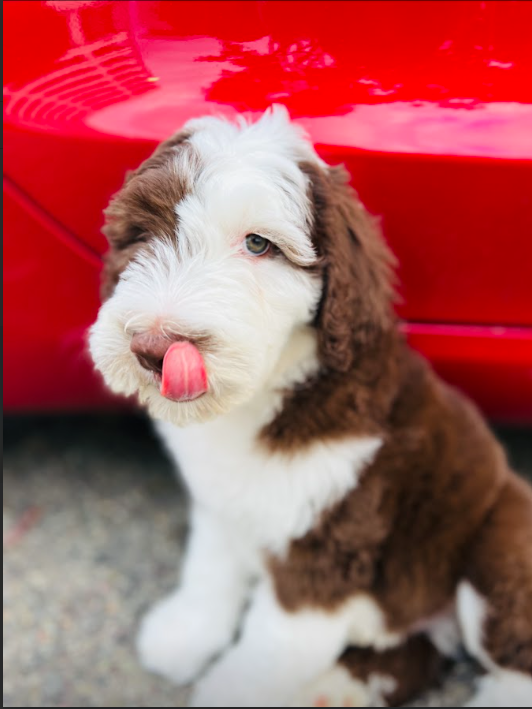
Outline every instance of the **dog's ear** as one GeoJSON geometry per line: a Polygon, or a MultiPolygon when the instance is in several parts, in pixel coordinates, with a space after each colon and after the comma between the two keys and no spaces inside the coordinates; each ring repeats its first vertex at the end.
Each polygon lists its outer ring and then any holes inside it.
{"type": "MultiPolygon", "coordinates": [[[[124,185],[112,198],[104,213],[105,221],[102,231],[108,240],[110,248],[104,258],[104,267],[102,273],[101,294],[103,301],[112,294],[122,272],[141,247],[154,236],[172,237],[175,232],[176,221],[175,206],[186,194],[190,186],[190,174],[185,170],[177,171],[174,157],[186,144],[192,131],[182,130],[159,145],[151,156],[140,165],[137,169],[126,174],[124,185]]],[[[191,170],[193,166],[194,158],[191,150],[190,166],[191,170]]]]}
{"type": "Polygon", "coordinates": [[[392,327],[393,271],[395,260],[383,239],[376,219],[367,212],[348,183],[349,175],[343,167],[329,168],[311,163],[299,165],[309,179],[310,196],[314,207],[313,242],[323,264],[323,292],[315,323],[318,331],[319,360],[326,369],[342,372],[348,372],[363,355],[375,353],[384,335],[392,327]]]}

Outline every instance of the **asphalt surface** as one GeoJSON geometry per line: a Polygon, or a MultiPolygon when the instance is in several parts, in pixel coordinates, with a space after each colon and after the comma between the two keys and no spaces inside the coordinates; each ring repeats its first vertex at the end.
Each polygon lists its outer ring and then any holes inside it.
{"type": "MultiPolygon", "coordinates": [[[[187,692],[141,670],[134,654],[134,637],[140,615],[174,585],[186,530],[186,500],[160,447],[145,419],[130,417],[68,417],[54,418],[13,418],[5,420],[4,463],[4,707],[158,707],[185,706],[187,692]]],[[[460,706],[471,693],[474,668],[463,662],[454,669],[442,686],[416,702],[415,706],[460,706]]],[[[532,429],[499,429],[515,468],[532,478],[532,429]]]]}

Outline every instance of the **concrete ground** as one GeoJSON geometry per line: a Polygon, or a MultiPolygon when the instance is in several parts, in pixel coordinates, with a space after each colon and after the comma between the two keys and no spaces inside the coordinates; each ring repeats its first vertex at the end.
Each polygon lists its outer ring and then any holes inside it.
{"type": "MultiPolygon", "coordinates": [[[[4,426],[4,707],[168,707],[185,705],[187,692],[142,671],[134,655],[134,638],[139,616],[174,584],[186,527],[184,496],[175,483],[170,464],[143,418],[125,417],[8,418],[4,426]]],[[[419,700],[415,706],[460,706],[470,695],[474,670],[470,664],[460,663],[442,686],[419,700]]],[[[532,477],[532,430],[502,428],[499,432],[517,469],[532,477]]]]}

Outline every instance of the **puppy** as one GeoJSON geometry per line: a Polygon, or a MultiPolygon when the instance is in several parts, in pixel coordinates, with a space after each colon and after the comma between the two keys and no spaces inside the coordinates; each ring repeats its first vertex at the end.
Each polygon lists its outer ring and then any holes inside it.
{"type": "Polygon", "coordinates": [[[190,121],[132,173],[107,210],[105,232],[110,244],[103,275],[104,302],[89,337],[94,363],[113,392],[138,395],[179,467],[191,496],[191,531],[178,590],[153,608],[142,624],[137,646],[144,666],[180,684],[199,678],[190,704],[197,707],[398,705],[426,686],[437,674],[442,656],[455,653],[459,638],[487,671],[470,706],[532,706],[532,493],[510,470],[503,451],[472,404],[437,378],[425,361],[406,347],[392,310],[394,261],[374,222],[349,186],[346,171],[322,163],[302,131],[277,107],[253,124],[208,118],[190,121]]]}

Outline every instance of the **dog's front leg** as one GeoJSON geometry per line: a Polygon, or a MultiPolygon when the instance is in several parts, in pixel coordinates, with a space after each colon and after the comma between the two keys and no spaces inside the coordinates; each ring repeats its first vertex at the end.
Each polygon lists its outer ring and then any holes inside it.
{"type": "Polygon", "coordinates": [[[313,609],[307,609],[292,613],[281,607],[269,583],[263,583],[258,587],[247,617],[240,640],[212,668],[198,684],[192,698],[190,706],[197,707],[274,707],[289,706],[301,687],[334,664],[346,643],[346,631],[345,622],[340,616],[313,609]]]}
{"type": "Polygon", "coordinates": [[[141,661],[145,667],[179,684],[184,684],[194,679],[209,661],[230,642],[234,634],[249,587],[249,574],[229,529],[218,518],[203,510],[195,507],[192,512],[192,525],[182,572],[182,583],[175,592],[155,605],[143,620],[138,638],[138,650],[141,661]]]}

